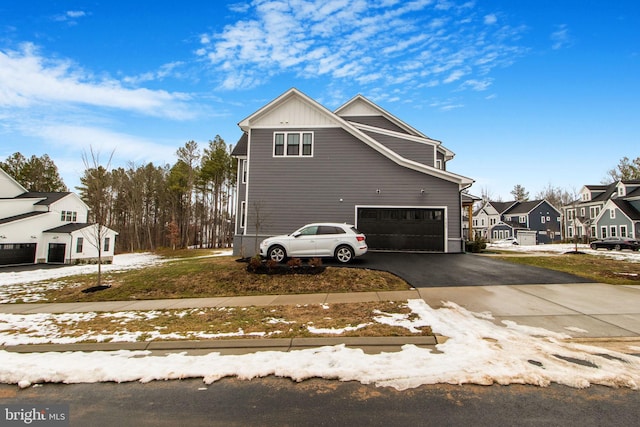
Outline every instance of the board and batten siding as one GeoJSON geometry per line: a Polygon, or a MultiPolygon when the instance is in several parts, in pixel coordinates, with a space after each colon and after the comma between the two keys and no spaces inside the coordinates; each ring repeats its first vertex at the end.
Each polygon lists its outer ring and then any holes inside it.
{"type": "Polygon", "coordinates": [[[313,132],[313,157],[273,157],[274,132],[284,131],[279,129],[251,129],[248,155],[250,162],[248,179],[247,228],[244,233],[249,236],[256,234],[256,206],[259,206],[261,223],[258,237],[289,233],[308,223],[326,221],[356,223],[355,206],[409,206],[420,207],[443,206],[447,208],[448,252],[458,252],[462,250],[461,237],[461,216],[460,197],[457,184],[398,165],[341,128],[326,127],[311,129],[290,128],[287,132],[298,131],[313,132]]]}

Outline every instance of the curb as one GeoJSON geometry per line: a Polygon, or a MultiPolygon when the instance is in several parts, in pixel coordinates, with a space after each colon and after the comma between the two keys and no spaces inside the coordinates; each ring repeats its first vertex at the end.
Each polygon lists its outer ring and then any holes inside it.
{"type": "Polygon", "coordinates": [[[360,348],[369,353],[377,353],[385,351],[399,351],[403,345],[410,344],[420,347],[433,348],[438,344],[446,341],[446,337],[434,336],[404,337],[354,337],[332,338],[299,338],[245,339],[182,341],[113,342],[103,343],[45,344],[27,344],[0,346],[0,350],[17,353],[75,352],[117,351],[121,350],[134,351],[150,351],[155,354],[182,352],[202,354],[217,352],[224,354],[239,354],[252,353],[260,351],[279,351],[286,352],[326,346],[344,345],[351,348],[360,348]]]}

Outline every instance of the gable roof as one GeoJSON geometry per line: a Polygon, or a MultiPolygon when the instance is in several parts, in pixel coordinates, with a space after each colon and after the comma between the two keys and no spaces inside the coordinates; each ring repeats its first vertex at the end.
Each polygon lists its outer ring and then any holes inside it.
{"type": "Polygon", "coordinates": [[[640,212],[633,206],[627,201],[623,199],[611,199],[611,202],[617,206],[630,220],[640,220],[640,212]]]}
{"type": "MultiPolygon", "coordinates": [[[[248,132],[252,127],[280,127],[288,125],[288,117],[286,111],[278,112],[278,108],[284,106],[290,102],[295,103],[295,108],[304,110],[304,122],[295,125],[315,125],[319,123],[325,126],[331,126],[340,127],[370,147],[400,166],[456,183],[462,188],[469,187],[475,180],[405,158],[382,144],[375,139],[358,128],[353,124],[326,108],[297,89],[292,88],[251,115],[237,123],[244,132],[248,132]]],[[[364,97],[355,97],[359,100],[365,100],[364,97]]],[[[374,105],[369,100],[365,103],[374,105]]],[[[419,133],[423,138],[427,137],[419,133]]],[[[383,110],[376,106],[381,112],[383,110]]]]}
{"type": "Polygon", "coordinates": [[[503,202],[499,202],[489,201],[488,204],[489,204],[500,214],[502,214],[507,210],[517,203],[516,201],[503,202]]]}
{"type": "Polygon", "coordinates": [[[429,137],[388,112],[379,106],[375,104],[363,96],[358,94],[333,112],[337,115],[343,117],[353,116],[357,117],[368,116],[380,116],[382,117],[407,133],[412,135],[430,139],[429,137]]]}
{"type": "Polygon", "coordinates": [[[22,193],[26,192],[27,190],[5,171],[0,167],[0,198],[13,198],[22,193]]]}
{"type": "Polygon", "coordinates": [[[48,212],[40,211],[36,211],[34,212],[30,212],[0,219],[0,225],[5,224],[24,219],[41,215],[45,214],[48,212]]]}
{"type": "Polygon", "coordinates": [[[34,204],[48,206],[73,193],[69,192],[27,192],[15,197],[21,199],[29,198],[30,199],[42,199],[34,204]]]}
{"type": "Polygon", "coordinates": [[[246,132],[243,132],[242,136],[240,138],[233,149],[230,156],[239,157],[247,156],[248,152],[248,136],[246,132]]]}
{"type": "Polygon", "coordinates": [[[42,231],[45,233],[70,233],[82,229],[95,225],[92,223],[69,223],[63,225],[46,230],[42,231]]]}

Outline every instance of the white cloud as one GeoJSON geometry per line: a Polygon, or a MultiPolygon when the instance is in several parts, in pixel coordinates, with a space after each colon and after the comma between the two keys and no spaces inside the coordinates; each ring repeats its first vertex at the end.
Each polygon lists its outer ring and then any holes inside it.
{"type": "Polygon", "coordinates": [[[120,82],[112,79],[97,79],[89,73],[75,66],[70,60],[51,60],[39,55],[34,45],[25,43],[20,51],[0,51],[0,108],[26,107],[35,105],[64,104],[77,104],[95,107],[103,107],[130,111],[152,116],[168,117],[174,119],[188,119],[194,115],[185,103],[190,99],[189,95],[182,93],[171,93],[161,90],[152,90],[144,88],[127,89],[120,82]]]}
{"type": "MultiPolygon", "coordinates": [[[[495,14],[479,16],[473,12],[474,2],[466,2],[421,0],[408,2],[397,1],[331,0],[290,1],[278,0],[257,0],[249,4],[242,3],[243,18],[226,26],[220,31],[200,36],[201,45],[195,54],[207,57],[219,76],[222,87],[229,89],[253,87],[267,82],[274,76],[287,73],[306,78],[328,76],[360,84],[370,83],[380,84],[379,75],[383,73],[387,84],[405,84],[407,78],[405,67],[416,62],[423,64],[422,76],[437,77],[448,82],[458,80],[462,75],[485,74],[499,64],[503,64],[522,51],[511,43],[523,29],[512,28],[505,24],[499,28],[486,25],[498,22],[495,14]],[[466,70],[462,73],[450,71],[454,69],[466,70]],[[512,37],[504,37],[508,31],[512,37]]],[[[423,82],[414,81],[415,86],[423,82]]]]}
{"type": "Polygon", "coordinates": [[[550,38],[552,42],[552,49],[557,50],[566,47],[571,46],[572,42],[567,26],[563,24],[556,27],[559,28],[551,34],[550,38]]]}
{"type": "Polygon", "coordinates": [[[496,23],[497,22],[497,18],[495,14],[489,14],[484,16],[484,23],[487,25],[492,25],[496,23]]]}

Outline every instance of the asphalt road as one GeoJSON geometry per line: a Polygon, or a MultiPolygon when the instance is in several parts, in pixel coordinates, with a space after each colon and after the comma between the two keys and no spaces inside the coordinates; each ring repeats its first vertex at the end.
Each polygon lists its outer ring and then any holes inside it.
{"type": "Polygon", "coordinates": [[[51,384],[20,390],[15,386],[0,385],[0,404],[22,403],[69,404],[70,426],[303,426],[386,426],[393,425],[442,426],[595,426],[608,425],[625,426],[636,425],[640,395],[638,391],[597,386],[586,389],[576,389],[555,385],[544,388],[518,385],[505,386],[435,385],[402,391],[357,383],[312,379],[298,383],[285,379],[269,377],[247,381],[230,378],[206,385],[199,379],[117,384],[113,383],[62,385],[51,384]]]}
{"type": "Polygon", "coordinates": [[[590,281],[570,274],[535,267],[520,265],[472,254],[442,254],[375,252],[369,252],[363,256],[355,259],[351,265],[355,267],[388,271],[402,278],[414,287],[480,286],[502,285],[549,284],[586,283],[590,281]]]}

